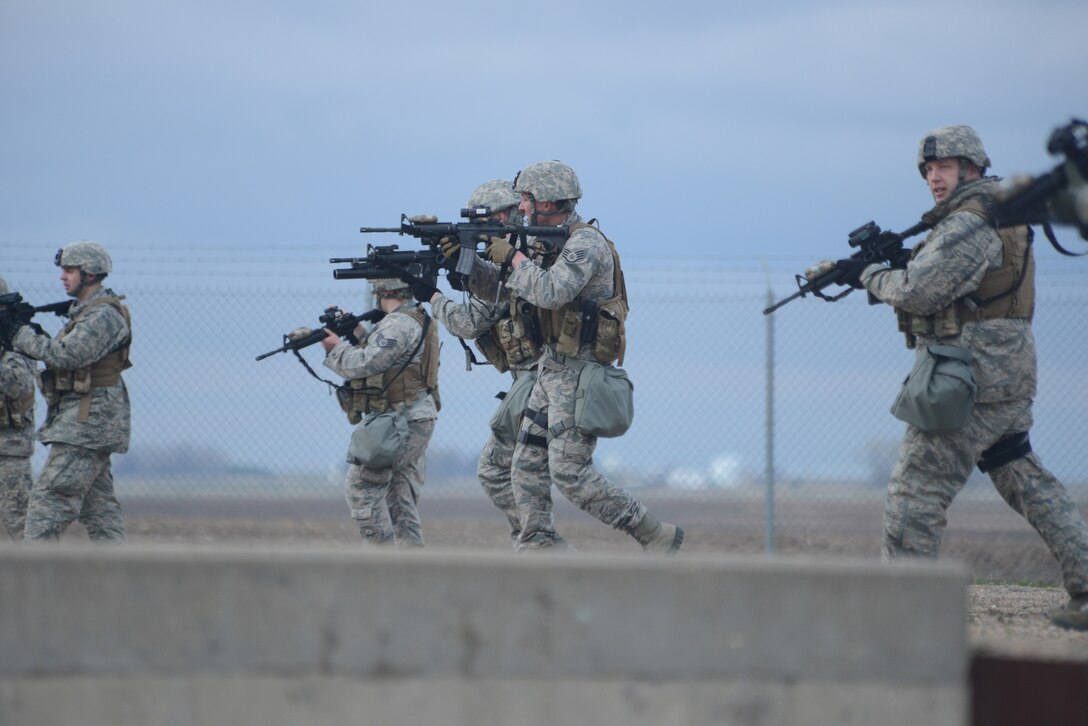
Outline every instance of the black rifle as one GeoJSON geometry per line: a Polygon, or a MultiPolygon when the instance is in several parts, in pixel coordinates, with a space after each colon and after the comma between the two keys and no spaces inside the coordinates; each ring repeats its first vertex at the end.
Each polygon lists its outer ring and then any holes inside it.
{"type": "Polygon", "coordinates": [[[284,334],[284,344],[279,348],[257,356],[255,360],[259,361],[276,354],[291,351],[298,355],[298,351],[315,344],[326,338],[328,334],[323,329],[327,328],[340,337],[352,337],[353,331],[360,322],[371,319],[366,314],[356,315],[348,313],[341,314],[338,308],[329,306],[319,318],[321,327],[304,337],[292,341],[284,334]]]}
{"type": "Polygon", "coordinates": [[[17,321],[29,322],[36,313],[53,313],[59,316],[66,316],[75,300],[68,300],[35,307],[24,301],[20,293],[16,292],[10,292],[0,296],[0,328],[6,327],[17,321]]]}
{"type": "Polygon", "coordinates": [[[524,226],[504,224],[492,217],[491,209],[487,207],[461,208],[461,217],[474,221],[455,223],[444,223],[431,216],[409,218],[402,213],[400,228],[361,227],[360,233],[393,233],[414,236],[437,252],[442,238],[457,239],[461,251],[457,257],[454,270],[458,275],[466,276],[472,272],[477,247],[489,237],[511,237],[511,244],[517,246],[513,237],[521,237],[523,247],[527,236],[566,236],[569,229],[565,226],[524,226]]]}
{"type": "MultiPolygon", "coordinates": [[[[1035,177],[1023,189],[997,203],[991,211],[999,227],[1039,224],[1043,226],[1048,238],[1058,251],[1067,255],[1073,255],[1058,244],[1050,227],[1052,220],[1048,204],[1069,186],[1070,181],[1066,164],[1074,164],[1084,180],[1088,180],[1088,122],[1074,118],[1070,123],[1053,131],[1047,143],[1047,151],[1053,155],[1063,154],[1067,160],[1048,172],[1035,177]]],[[[1080,224],[1081,237],[1088,241],[1088,225],[1080,224]]]]}
{"type": "Polygon", "coordinates": [[[333,269],[333,277],[338,280],[351,279],[368,279],[402,278],[407,275],[428,281],[432,286],[436,284],[439,269],[448,269],[451,263],[440,250],[434,249],[424,252],[400,251],[397,245],[374,246],[368,245],[366,257],[342,258],[330,258],[330,264],[350,264],[349,268],[333,269]]]}
{"type": "MultiPolygon", "coordinates": [[[[903,246],[903,240],[930,228],[929,224],[921,222],[901,232],[884,231],[871,220],[849,234],[848,244],[859,250],[851,255],[849,259],[870,263],[887,263],[895,267],[903,267],[910,251],[903,246]]],[[[809,293],[826,301],[833,302],[839,300],[852,292],[854,288],[849,286],[849,270],[834,267],[815,275],[810,279],[800,275],[794,275],[799,291],[763,310],[764,315],[772,313],[782,306],[809,293]],[[832,285],[847,285],[845,291],[834,296],[825,294],[823,290],[832,285]]]]}

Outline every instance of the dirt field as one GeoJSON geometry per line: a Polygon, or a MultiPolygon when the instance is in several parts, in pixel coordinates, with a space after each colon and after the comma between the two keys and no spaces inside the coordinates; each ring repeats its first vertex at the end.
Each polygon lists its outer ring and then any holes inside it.
{"type": "MultiPolygon", "coordinates": [[[[972,574],[966,617],[971,645],[975,651],[1042,659],[1088,660],[1088,635],[1051,626],[1046,613],[1066,600],[1058,568],[1036,534],[1025,527],[966,526],[962,514],[958,526],[950,526],[942,556],[964,562],[972,574]]],[[[360,542],[342,502],[323,499],[312,501],[262,502],[241,500],[179,504],[149,501],[126,504],[126,522],[131,542],[244,543],[287,543],[302,546],[360,542]]],[[[879,514],[854,512],[842,504],[835,506],[836,516],[801,517],[784,509],[775,541],[775,553],[788,555],[876,557],[880,547],[879,514]]],[[[732,506],[728,512],[710,511],[700,503],[658,503],[653,507],[659,516],[683,522],[687,534],[681,556],[687,553],[763,556],[762,513],[756,507],[732,506]]],[[[480,498],[445,500],[433,498],[420,504],[428,547],[496,549],[510,547],[504,520],[480,498]]],[[[606,527],[564,503],[556,503],[556,519],[561,533],[580,551],[642,555],[638,546],[626,535],[606,527]]],[[[86,536],[76,524],[65,538],[82,540],[86,536]]]]}

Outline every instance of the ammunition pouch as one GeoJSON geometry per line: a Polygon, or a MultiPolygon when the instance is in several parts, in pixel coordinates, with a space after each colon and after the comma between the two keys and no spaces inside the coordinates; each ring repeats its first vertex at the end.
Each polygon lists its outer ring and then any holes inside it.
{"type": "Polygon", "coordinates": [[[32,419],[31,414],[34,407],[34,398],[33,392],[22,399],[17,399],[7,396],[0,396],[0,428],[15,429],[21,429],[30,426],[32,419]]]}
{"type": "Polygon", "coordinates": [[[510,314],[502,318],[493,325],[489,331],[475,340],[477,347],[487,360],[492,363],[500,373],[508,370],[513,366],[534,360],[541,355],[543,342],[539,317],[534,306],[524,300],[516,299],[511,304],[510,314]]]}
{"type": "Polygon", "coordinates": [[[59,401],[59,395],[54,380],[54,371],[48,368],[41,371],[38,380],[38,386],[49,408],[51,409],[56,406],[59,401]]]}
{"type": "Polygon", "coordinates": [[[503,373],[509,370],[510,368],[506,355],[502,348],[497,344],[495,339],[492,335],[492,331],[489,331],[476,338],[474,342],[477,348],[488,362],[492,364],[498,372],[503,373]]]}
{"type": "Polygon", "coordinates": [[[561,355],[573,358],[578,356],[582,346],[589,345],[596,361],[604,365],[623,360],[625,352],[625,320],[628,309],[624,297],[616,296],[602,301],[576,301],[558,311],[556,331],[555,350],[561,355]]]}
{"type": "Polygon", "coordinates": [[[557,334],[555,340],[555,351],[562,355],[573,358],[577,357],[580,350],[582,337],[583,310],[581,306],[568,305],[557,312],[558,325],[556,326],[557,334]]]}
{"type": "Polygon", "coordinates": [[[38,382],[44,398],[50,408],[55,407],[63,396],[69,394],[77,394],[82,395],[78,417],[79,422],[86,422],[89,418],[92,389],[113,386],[121,382],[121,372],[132,366],[128,358],[128,349],[127,345],[110,353],[90,366],[73,370],[60,369],[47,367],[40,375],[38,382]]]}
{"type": "Polygon", "coordinates": [[[597,304],[596,316],[596,333],[593,345],[593,352],[598,362],[607,365],[618,360],[621,365],[625,354],[625,320],[628,310],[626,300],[621,297],[614,297],[597,304]]]}
{"type": "Polygon", "coordinates": [[[368,384],[372,382],[375,377],[362,379],[352,379],[337,387],[336,392],[338,403],[347,416],[349,422],[356,425],[362,421],[364,415],[370,413],[384,413],[388,407],[388,401],[380,395],[383,389],[368,384]]]}

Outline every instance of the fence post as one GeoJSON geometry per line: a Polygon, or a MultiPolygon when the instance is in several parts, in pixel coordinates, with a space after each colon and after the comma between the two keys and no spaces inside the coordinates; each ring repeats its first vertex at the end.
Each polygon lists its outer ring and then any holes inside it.
{"type": "MultiPolygon", "coordinates": [[[[774,464],[774,315],[765,315],[766,337],[766,355],[765,452],[765,553],[772,554],[774,550],[775,521],[774,464]]],[[[774,296],[768,281],[767,306],[774,305],[774,296]]]]}

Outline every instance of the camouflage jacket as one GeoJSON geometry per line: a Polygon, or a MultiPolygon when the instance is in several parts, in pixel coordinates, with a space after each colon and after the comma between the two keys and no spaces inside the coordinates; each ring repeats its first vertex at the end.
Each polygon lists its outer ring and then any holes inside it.
{"type": "Polygon", "coordinates": [[[433,315],[450,333],[458,337],[471,340],[485,333],[498,321],[508,314],[509,306],[507,302],[501,302],[497,306],[471,295],[466,303],[459,303],[441,293],[432,304],[433,315]]]}
{"type": "MultiPolygon", "coordinates": [[[[952,195],[926,215],[935,225],[905,269],[890,269],[871,264],[860,277],[867,290],[883,302],[918,315],[932,315],[976,290],[986,273],[1002,266],[1002,242],[996,230],[977,214],[956,210],[970,199],[990,200],[998,179],[988,177],[961,184],[952,195]]],[[[996,402],[1034,397],[1037,382],[1035,346],[1030,320],[1002,318],[978,322],[965,322],[959,335],[941,338],[939,343],[964,347],[973,352],[978,402],[996,402]]],[[[922,355],[926,345],[936,343],[936,338],[919,336],[918,355],[922,355]]]]}
{"type": "MultiPolygon", "coordinates": [[[[518,296],[541,308],[552,310],[558,309],[577,297],[592,300],[603,300],[613,295],[613,257],[605,237],[593,227],[588,226],[580,229],[566,239],[556,260],[551,266],[544,270],[534,259],[524,262],[510,274],[505,286],[518,296]]],[[[563,225],[573,225],[583,221],[577,213],[572,213],[563,225]]]]}
{"type": "MultiPolygon", "coordinates": [[[[34,396],[35,388],[35,364],[25,356],[13,351],[4,351],[0,356],[0,396],[16,402],[34,396]]],[[[22,416],[24,423],[21,427],[11,428],[5,420],[0,420],[0,456],[11,456],[20,457],[29,456],[33,453],[34,411],[32,407],[27,413],[22,416]]]]}
{"type": "MultiPolygon", "coordinates": [[[[131,432],[130,403],[125,383],[121,379],[116,385],[92,388],[89,419],[85,422],[77,421],[83,394],[68,391],[62,394],[56,406],[51,406],[45,423],[38,433],[38,439],[44,443],[59,442],[96,450],[122,453],[128,450],[131,432]]],[[[15,335],[14,347],[21,352],[54,368],[72,370],[83,368],[95,363],[130,340],[131,330],[120,312],[110,304],[98,304],[90,308],[67,333],[61,333],[55,338],[36,333],[27,325],[15,335]]],[[[68,315],[74,320],[82,309],[101,297],[117,296],[112,290],[101,288],[84,301],[74,303],[68,315]]]]}
{"type": "MultiPolygon", "coordinates": [[[[497,306],[473,296],[465,303],[458,303],[440,294],[432,305],[434,316],[454,335],[464,339],[474,340],[486,333],[511,313],[509,300],[501,301],[497,306]]],[[[518,363],[508,364],[510,369],[518,371],[530,370],[536,367],[540,356],[534,356],[518,363]]]]}
{"type": "MultiPolygon", "coordinates": [[[[516,295],[543,309],[558,310],[576,298],[599,301],[613,296],[614,258],[607,240],[595,227],[587,226],[579,229],[566,239],[554,263],[546,269],[533,260],[527,260],[510,273],[505,286],[516,295]]],[[[589,346],[583,346],[578,358],[590,360],[595,359],[589,346]]],[[[573,212],[563,224],[572,225],[582,222],[581,216],[573,212]]]]}
{"type": "MultiPolygon", "coordinates": [[[[419,345],[423,331],[416,319],[404,313],[412,303],[406,302],[402,307],[387,314],[368,334],[365,345],[355,346],[347,341],[341,341],[326,356],[324,366],[346,379],[358,379],[381,374],[390,369],[395,369],[407,363],[420,363],[424,346],[419,345]]],[[[422,390],[419,397],[408,405],[407,412],[409,421],[436,419],[437,409],[433,396],[422,390]]]]}

